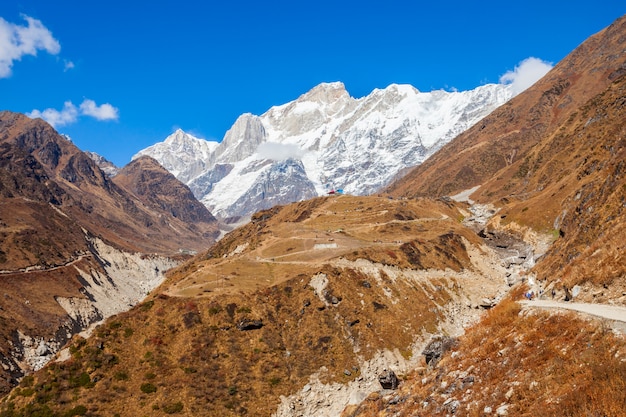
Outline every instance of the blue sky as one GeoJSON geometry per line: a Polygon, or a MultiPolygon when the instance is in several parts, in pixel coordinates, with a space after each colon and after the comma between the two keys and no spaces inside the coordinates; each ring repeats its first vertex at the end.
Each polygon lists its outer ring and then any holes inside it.
{"type": "Polygon", "coordinates": [[[178,128],[209,140],[220,140],[239,115],[246,112],[262,114],[272,106],[292,101],[321,82],[342,81],[353,98],[394,83],[408,83],[423,91],[438,89],[468,90],[487,83],[495,83],[529,56],[555,64],[591,35],[598,32],[626,12],[622,0],[551,2],[530,0],[525,2],[409,1],[326,1],[175,1],[143,2],[110,0],[106,2],[63,0],[14,0],[0,4],[0,109],[56,117],[56,130],[68,134],[81,149],[95,151],[121,166],[136,152],[163,139],[178,128]]]}

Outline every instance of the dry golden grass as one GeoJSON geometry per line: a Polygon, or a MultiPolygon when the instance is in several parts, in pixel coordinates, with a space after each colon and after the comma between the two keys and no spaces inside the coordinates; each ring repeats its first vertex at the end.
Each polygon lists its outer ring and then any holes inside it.
{"type": "Polygon", "coordinates": [[[363,258],[397,267],[450,269],[470,268],[466,245],[478,243],[477,237],[458,222],[459,211],[444,202],[342,196],[338,198],[322,198],[257,213],[250,224],[232,232],[211,249],[171,272],[168,280],[145,304],[111,319],[87,341],[74,340],[71,361],[53,365],[35,375],[26,391],[15,391],[0,408],[1,416],[23,416],[47,410],[60,416],[80,406],[90,415],[165,415],[171,410],[194,416],[271,415],[283,395],[289,395],[302,388],[312,374],[326,368],[320,375],[321,381],[345,383],[359,377],[359,364],[384,349],[397,350],[408,357],[416,338],[430,336],[447,318],[442,308],[466,289],[457,280],[438,273],[439,278],[427,280],[391,277],[373,263],[376,273],[366,273],[338,258],[363,258]],[[324,275],[329,283],[318,294],[310,282],[316,274],[324,275]],[[240,331],[241,323],[262,320],[262,328],[240,331]],[[336,244],[337,248],[314,249],[317,244],[336,244]]]}
{"type": "Polygon", "coordinates": [[[392,200],[380,197],[335,196],[319,198],[282,207],[277,207],[257,213],[249,224],[230,233],[206,253],[170,273],[168,284],[161,289],[170,295],[207,297],[215,293],[232,293],[255,290],[280,283],[293,276],[293,270],[297,269],[303,273],[310,273],[336,258],[356,259],[360,257],[398,267],[454,269],[471,266],[460,236],[469,242],[478,243],[478,237],[459,223],[460,212],[453,206],[442,202],[426,200],[392,200]]]}
{"type": "Polygon", "coordinates": [[[608,324],[595,320],[584,320],[572,313],[526,312],[512,299],[507,299],[494,308],[476,325],[469,329],[458,345],[434,369],[412,375],[401,388],[399,394],[401,400],[399,405],[390,404],[382,397],[374,397],[346,416],[379,416],[392,414],[398,416],[425,415],[431,416],[450,415],[453,406],[457,416],[485,416],[487,407],[494,411],[503,404],[508,406],[508,416],[623,416],[626,409],[626,342],[623,335],[614,335],[608,324]]]}

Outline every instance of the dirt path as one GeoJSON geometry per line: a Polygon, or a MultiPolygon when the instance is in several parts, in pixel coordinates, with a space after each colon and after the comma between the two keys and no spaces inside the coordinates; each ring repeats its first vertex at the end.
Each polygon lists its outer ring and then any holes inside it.
{"type": "Polygon", "coordinates": [[[524,307],[529,308],[560,309],[564,309],[576,311],[582,313],[587,314],[617,322],[612,327],[626,333],[626,307],[602,304],[580,303],[559,302],[550,300],[537,300],[529,301],[525,300],[520,302],[524,307]]]}
{"type": "Polygon", "coordinates": [[[88,257],[92,257],[92,254],[82,254],[75,259],[70,261],[65,264],[51,267],[47,268],[44,268],[38,265],[26,267],[19,270],[11,271],[0,271],[0,276],[9,276],[13,275],[33,273],[44,272],[48,272],[65,268],[72,265],[77,263],[82,260],[88,257]]]}

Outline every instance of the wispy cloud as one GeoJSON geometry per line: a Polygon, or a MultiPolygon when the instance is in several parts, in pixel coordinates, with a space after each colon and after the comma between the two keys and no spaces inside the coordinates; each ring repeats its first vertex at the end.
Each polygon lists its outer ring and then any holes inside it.
{"type": "Polygon", "coordinates": [[[305,152],[298,146],[294,144],[284,144],[273,142],[264,142],[258,146],[257,151],[260,158],[278,161],[286,160],[290,158],[301,159],[305,152]]]}
{"type": "Polygon", "coordinates": [[[86,99],[77,107],[70,101],[66,101],[62,110],[58,110],[50,108],[41,111],[36,109],[26,115],[31,118],[40,118],[44,120],[54,127],[60,127],[77,122],[79,116],[85,116],[92,117],[100,121],[113,120],[118,120],[119,116],[119,109],[106,102],[99,106],[92,100],[86,99]]]}
{"type": "Polygon", "coordinates": [[[518,64],[514,70],[507,72],[500,77],[500,83],[507,84],[511,84],[513,92],[516,95],[520,93],[532,85],[552,69],[553,64],[534,57],[529,57],[518,64]]]}
{"type": "Polygon", "coordinates": [[[60,43],[53,37],[51,32],[38,20],[26,15],[21,15],[28,25],[22,26],[8,22],[0,17],[0,78],[5,78],[10,76],[14,62],[21,60],[22,56],[29,55],[36,56],[39,50],[43,50],[51,54],[55,55],[59,53],[61,48],[60,43]]]}
{"type": "Polygon", "coordinates": [[[63,59],[64,67],[64,72],[65,72],[71,69],[75,68],[75,64],[71,61],[63,59]]]}

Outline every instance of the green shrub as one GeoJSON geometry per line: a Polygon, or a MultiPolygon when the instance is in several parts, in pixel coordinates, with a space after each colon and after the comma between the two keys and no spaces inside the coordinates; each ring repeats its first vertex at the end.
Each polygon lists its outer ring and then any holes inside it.
{"type": "Polygon", "coordinates": [[[119,371],[114,374],[114,379],[118,381],[126,380],[130,379],[129,378],[128,374],[124,371],[119,371]]]}
{"type": "Polygon", "coordinates": [[[172,414],[181,412],[184,408],[182,403],[180,402],[176,402],[176,403],[164,405],[162,406],[162,410],[167,414],[172,414]]]}
{"type": "Polygon", "coordinates": [[[150,310],[153,306],[154,304],[154,300],[150,300],[140,305],[140,309],[145,312],[150,310]]]}
{"type": "Polygon", "coordinates": [[[32,396],[35,392],[36,391],[32,388],[28,387],[29,388],[18,389],[16,390],[16,394],[20,396],[28,397],[32,396]]]}
{"type": "Polygon", "coordinates": [[[82,405],[78,405],[64,414],[63,416],[65,417],[82,416],[86,414],[87,413],[87,409],[86,407],[82,405]]]}
{"type": "Polygon", "coordinates": [[[215,305],[211,305],[208,310],[208,313],[211,315],[215,315],[222,311],[222,309],[220,305],[216,304],[215,305]]]}
{"type": "Polygon", "coordinates": [[[271,386],[275,386],[279,384],[281,381],[281,379],[277,377],[273,377],[271,378],[270,378],[269,382],[271,386]]]}
{"type": "Polygon", "coordinates": [[[143,392],[147,394],[153,393],[157,391],[157,387],[151,383],[143,383],[140,388],[142,392],[143,392]]]}
{"type": "Polygon", "coordinates": [[[29,376],[25,376],[20,382],[20,385],[24,387],[32,387],[34,383],[34,377],[31,375],[27,375],[29,376]]]}
{"type": "Polygon", "coordinates": [[[95,384],[93,383],[89,374],[85,372],[82,372],[81,374],[76,377],[71,377],[70,380],[70,386],[74,388],[78,387],[89,388],[93,387],[95,384]]]}

